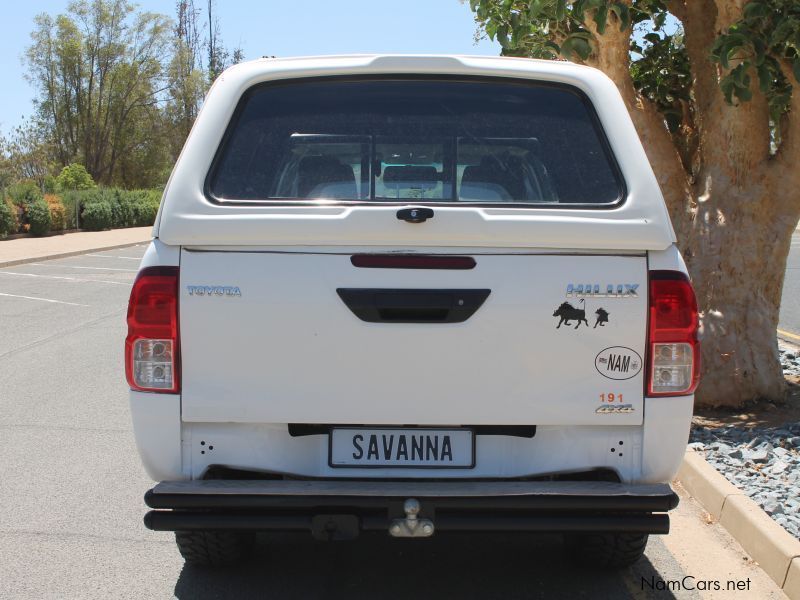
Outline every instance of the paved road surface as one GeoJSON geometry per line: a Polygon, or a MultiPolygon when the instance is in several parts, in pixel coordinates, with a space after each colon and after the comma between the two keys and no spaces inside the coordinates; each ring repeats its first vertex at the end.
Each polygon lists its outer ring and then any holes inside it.
{"type": "Polygon", "coordinates": [[[780,592],[718,525],[706,524],[698,507],[686,497],[673,516],[673,534],[651,540],[645,559],[633,569],[615,573],[576,568],[562,558],[559,537],[519,535],[466,535],[420,540],[391,541],[382,535],[368,535],[357,542],[326,544],[313,542],[305,535],[287,535],[261,539],[255,560],[231,572],[206,572],[184,567],[170,534],[148,532],[140,521],[145,510],[141,495],[151,484],[141,468],[132,437],[121,363],[126,301],[142,247],[0,269],[0,545],[0,598],[317,598],[581,598],[781,598],[780,592]],[[667,581],[679,581],[687,574],[686,584],[706,579],[750,581],[749,592],[707,594],[694,591],[656,591],[667,581]]]}
{"type": "Polygon", "coordinates": [[[800,232],[795,232],[791,245],[782,295],[779,329],[792,335],[782,335],[795,343],[800,343],[800,232]]]}

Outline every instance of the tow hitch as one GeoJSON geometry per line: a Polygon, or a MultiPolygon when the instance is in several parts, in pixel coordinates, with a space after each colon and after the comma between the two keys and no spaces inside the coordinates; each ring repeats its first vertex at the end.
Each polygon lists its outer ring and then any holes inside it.
{"type": "Polygon", "coordinates": [[[434,531],[434,525],[432,520],[418,517],[421,508],[418,499],[410,498],[404,501],[403,509],[406,515],[405,519],[394,519],[389,528],[389,532],[392,537],[429,537],[433,535],[434,531]]]}

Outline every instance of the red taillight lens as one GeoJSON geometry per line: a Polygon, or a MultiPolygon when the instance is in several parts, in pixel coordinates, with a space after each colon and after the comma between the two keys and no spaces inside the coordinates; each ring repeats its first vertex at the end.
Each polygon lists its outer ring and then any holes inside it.
{"type": "Polygon", "coordinates": [[[649,287],[648,389],[648,396],[662,396],[685,395],[693,393],[699,381],[700,362],[698,338],[698,313],[695,295],[689,279],[685,274],[675,271],[651,271],[649,287]]]}
{"type": "Polygon", "coordinates": [[[131,388],[135,390],[168,393],[177,393],[180,389],[178,309],[178,287],[179,267],[149,267],[140,271],[134,283],[130,297],[127,316],[128,330],[125,347],[126,378],[131,388]]]}

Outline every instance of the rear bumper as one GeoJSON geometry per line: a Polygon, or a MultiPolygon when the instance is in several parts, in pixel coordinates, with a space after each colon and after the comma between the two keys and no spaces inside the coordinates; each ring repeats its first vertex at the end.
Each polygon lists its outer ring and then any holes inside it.
{"type": "Polygon", "coordinates": [[[244,530],[313,531],[324,521],[330,534],[330,523],[348,523],[347,528],[359,530],[387,530],[394,519],[404,516],[403,502],[414,497],[421,505],[420,518],[431,519],[438,531],[618,532],[664,534],[669,532],[669,518],[666,512],[678,506],[678,498],[668,484],[647,484],[633,485],[607,482],[429,481],[406,482],[388,481],[289,481],[209,480],[159,483],[145,495],[145,502],[152,509],[143,519],[147,528],[160,531],[191,530],[244,530]]]}
{"type": "MultiPolygon", "coordinates": [[[[621,481],[632,483],[668,482],[673,478],[684,456],[692,415],[693,397],[646,398],[644,426],[623,426],[615,424],[616,415],[607,415],[607,424],[602,426],[537,425],[535,437],[530,438],[480,434],[476,440],[476,466],[468,472],[450,469],[370,469],[369,477],[391,479],[460,479],[467,476],[473,479],[519,479],[603,469],[615,471],[621,481]]],[[[329,435],[291,436],[286,423],[202,423],[181,421],[181,395],[130,392],[130,406],[137,446],[146,472],[155,481],[200,480],[213,465],[264,473],[279,473],[306,479],[364,478],[364,469],[331,468],[328,463],[329,435]]],[[[451,415],[450,424],[459,418],[451,415]]]]}

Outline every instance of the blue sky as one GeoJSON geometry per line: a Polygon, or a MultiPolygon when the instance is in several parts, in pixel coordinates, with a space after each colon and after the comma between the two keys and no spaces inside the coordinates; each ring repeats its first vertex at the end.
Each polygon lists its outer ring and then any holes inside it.
{"type": "MultiPolygon", "coordinates": [[[[500,45],[484,40],[475,46],[473,40],[475,28],[469,5],[455,0],[405,0],[398,2],[378,0],[216,0],[222,35],[226,47],[241,46],[248,60],[264,55],[289,56],[322,54],[387,52],[477,54],[498,55],[500,45]]],[[[3,92],[0,96],[0,130],[6,133],[33,112],[32,100],[36,92],[24,78],[23,53],[29,44],[34,15],[45,12],[55,15],[66,11],[68,0],[34,0],[30,2],[3,2],[4,24],[0,43],[0,71],[4,79],[3,92]]],[[[144,10],[173,15],[175,2],[171,0],[140,0],[136,3],[144,10]]],[[[196,6],[205,6],[205,0],[196,0],[196,6]]]]}

